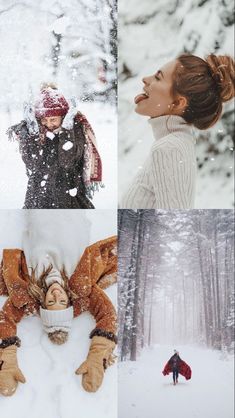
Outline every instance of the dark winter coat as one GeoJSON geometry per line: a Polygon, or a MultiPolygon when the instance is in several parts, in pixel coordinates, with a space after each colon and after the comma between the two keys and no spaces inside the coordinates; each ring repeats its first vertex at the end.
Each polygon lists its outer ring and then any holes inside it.
{"type": "Polygon", "coordinates": [[[163,372],[162,372],[164,376],[169,374],[169,373],[174,371],[177,370],[181,375],[185,377],[186,380],[190,380],[191,378],[192,372],[190,366],[181,359],[178,355],[174,355],[175,356],[172,356],[165,366],[163,372]],[[175,366],[176,364],[176,368],[175,366]]]}
{"type": "Polygon", "coordinates": [[[179,369],[181,359],[180,358],[178,354],[175,354],[170,358],[169,363],[170,364],[173,371],[178,371],[179,369]]]}
{"type": "Polygon", "coordinates": [[[74,209],[79,208],[84,209],[95,208],[86,195],[84,182],[82,177],[84,165],[84,153],[85,139],[82,124],[75,118],[74,120],[73,129],[69,130],[63,128],[59,131],[52,140],[46,137],[44,143],[39,140],[39,136],[29,134],[26,122],[22,121],[15,129],[18,138],[21,155],[26,167],[28,178],[28,183],[24,206],[25,209],[44,208],[50,208],[55,209],[59,208],[70,209],[74,209]],[[66,150],[66,143],[71,147],[66,150]],[[76,195],[73,196],[75,190],[76,195]]]}

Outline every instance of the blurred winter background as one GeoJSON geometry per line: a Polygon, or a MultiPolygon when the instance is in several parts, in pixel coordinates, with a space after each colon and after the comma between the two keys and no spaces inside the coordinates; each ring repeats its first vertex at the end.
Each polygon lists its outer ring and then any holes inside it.
{"type": "Polygon", "coordinates": [[[26,176],[24,166],[20,158],[17,144],[8,143],[5,133],[9,126],[22,120],[23,103],[34,98],[38,91],[42,82],[56,82],[61,90],[68,99],[75,97],[78,109],[85,113],[96,134],[99,149],[103,162],[104,183],[106,187],[96,194],[94,201],[95,206],[99,208],[116,208],[117,160],[116,150],[117,136],[116,95],[116,78],[117,48],[116,25],[117,19],[116,0],[43,0],[39,2],[32,0],[0,0],[0,50],[1,56],[0,81],[0,178],[1,208],[19,208],[23,206],[23,201],[26,188],[26,176]]]}
{"type": "MultiPolygon", "coordinates": [[[[134,113],[134,96],[142,90],[142,77],[150,74],[166,62],[173,59],[182,52],[188,52],[203,57],[210,53],[233,55],[234,47],[234,0],[149,0],[142,2],[135,0],[119,0],[119,187],[120,195],[126,187],[126,180],[130,180],[135,174],[148,154],[152,139],[151,129],[146,122],[146,119],[134,113]]],[[[234,128],[234,103],[230,102],[224,108],[223,118],[213,128],[206,131],[195,131],[197,142],[198,174],[196,208],[232,208],[234,204],[233,199],[233,190],[234,176],[233,172],[234,128]]]]}

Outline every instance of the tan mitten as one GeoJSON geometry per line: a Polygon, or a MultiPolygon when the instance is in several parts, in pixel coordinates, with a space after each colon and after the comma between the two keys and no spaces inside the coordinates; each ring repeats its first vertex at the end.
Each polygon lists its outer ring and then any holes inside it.
{"type": "Polygon", "coordinates": [[[14,394],[18,385],[18,382],[25,383],[25,378],[22,373],[18,366],[16,352],[17,348],[14,344],[8,347],[0,350],[0,394],[6,396],[10,396],[14,394]]]}
{"type": "Polygon", "coordinates": [[[92,340],[87,358],[75,372],[78,375],[82,374],[82,384],[84,389],[89,392],[95,392],[98,390],[102,383],[105,369],[114,362],[112,353],[115,347],[116,343],[104,337],[94,336],[92,340]]]}

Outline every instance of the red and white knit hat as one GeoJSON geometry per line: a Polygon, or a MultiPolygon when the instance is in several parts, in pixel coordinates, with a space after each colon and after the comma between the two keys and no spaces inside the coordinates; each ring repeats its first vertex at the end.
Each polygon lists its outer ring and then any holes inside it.
{"type": "Polygon", "coordinates": [[[35,107],[34,105],[36,119],[37,118],[57,116],[65,116],[69,109],[69,105],[65,98],[55,87],[48,86],[42,88],[38,97],[35,102],[35,107]]]}

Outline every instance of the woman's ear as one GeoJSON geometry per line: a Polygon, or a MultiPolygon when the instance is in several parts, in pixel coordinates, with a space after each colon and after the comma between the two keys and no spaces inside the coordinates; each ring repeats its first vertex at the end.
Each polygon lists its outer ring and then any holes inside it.
{"type": "Polygon", "coordinates": [[[174,110],[174,113],[181,114],[185,111],[186,108],[188,103],[186,97],[182,96],[178,96],[174,101],[172,105],[172,110],[174,110]]]}

